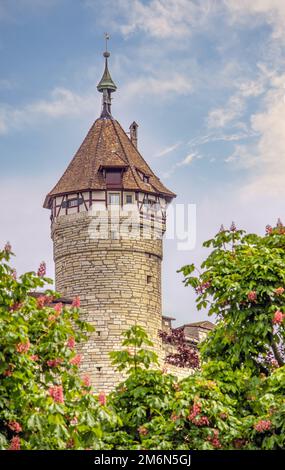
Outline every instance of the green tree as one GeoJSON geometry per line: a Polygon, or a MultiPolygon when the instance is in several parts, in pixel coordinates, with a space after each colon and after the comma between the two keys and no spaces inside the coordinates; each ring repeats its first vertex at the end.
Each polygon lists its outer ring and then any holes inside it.
{"type": "Polygon", "coordinates": [[[198,293],[197,304],[198,309],[207,308],[209,315],[215,315],[217,320],[215,329],[211,332],[201,348],[201,353],[204,360],[211,359],[227,361],[233,368],[239,368],[243,365],[268,374],[275,368],[284,365],[285,285],[285,229],[279,220],[275,228],[267,227],[265,236],[260,236],[253,234],[247,234],[242,230],[237,230],[234,223],[229,230],[222,228],[214,238],[204,243],[203,247],[211,247],[213,250],[201,266],[202,271],[195,275],[196,268],[193,264],[185,266],[181,269],[185,277],[184,281],[186,286],[191,285],[198,293]]]}
{"type": "Polygon", "coordinates": [[[87,334],[94,328],[79,319],[79,298],[75,299],[71,308],[67,308],[57,301],[58,295],[49,289],[36,298],[30,295],[31,291],[42,288],[51,281],[45,277],[45,266],[42,262],[38,273],[30,272],[17,278],[15,271],[10,267],[11,247],[7,242],[4,250],[0,252],[0,448],[13,450],[24,449],[102,448],[102,426],[111,426],[115,419],[114,415],[104,406],[100,405],[98,398],[92,391],[89,377],[80,375],[78,369],[81,358],[75,349],[76,344],[85,339],[87,334]]]}

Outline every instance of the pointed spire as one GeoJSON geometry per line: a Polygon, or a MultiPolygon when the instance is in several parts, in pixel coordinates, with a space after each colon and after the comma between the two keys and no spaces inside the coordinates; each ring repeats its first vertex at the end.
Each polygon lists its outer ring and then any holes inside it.
{"type": "Polygon", "coordinates": [[[109,39],[109,35],[105,32],[106,49],[103,55],[105,58],[105,67],[103,75],[97,87],[99,92],[103,93],[101,118],[112,118],[111,111],[111,93],[115,92],[117,88],[111,77],[108,67],[108,58],[111,56],[107,49],[107,42],[109,39]]]}

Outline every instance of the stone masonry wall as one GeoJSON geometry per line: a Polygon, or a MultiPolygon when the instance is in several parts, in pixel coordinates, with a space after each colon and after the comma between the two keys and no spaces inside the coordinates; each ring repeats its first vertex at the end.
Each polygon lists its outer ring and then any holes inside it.
{"type": "Polygon", "coordinates": [[[96,239],[90,238],[90,216],[86,212],[59,217],[52,223],[52,237],[54,244],[54,255],[56,278],[56,289],[63,295],[69,297],[80,296],[83,315],[83,319],[94,325],[96,330],[80,348],[82,356],[82,372],[89,374],[97,391],[110,391],[122,379],[122,375],[115,371],[109,360],[109,351],[120,349],[121,333],[136,323],[144,327],[155,344],[154,349],[162,360],[163,354],[161,341],[157,333],[161,326],[161,275],[162,239],[96,239]]]}

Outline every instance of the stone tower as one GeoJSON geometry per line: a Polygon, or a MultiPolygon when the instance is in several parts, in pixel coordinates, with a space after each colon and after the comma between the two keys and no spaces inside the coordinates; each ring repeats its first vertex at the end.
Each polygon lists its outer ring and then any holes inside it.
{"type": "Polygon", "coordinates": [[[111,365],[108,352],[120,347],[121,333],[134,324],[139,324],[147,330],[158,353],[162,352],[158,331],[161,327],[161,278],[162,240],[166,222],[166,207],[175,195],[164,186],[150,168],[137,149],[137,126],[135,122],[130,126],[130,138],[111,114],[111,94],[117,90],[108,69],[109,51],[104,54],[105,60],[105,71],[96,89],[103,94],[101,115],[93,124],[79,149],[58,182],[45,198],[44,207],[51,211],[51,234],[54,252],[56,290],[66,297],[80,296],[83,318],[95,326],[96,330],[81,347],[82,361],[82,370],[89,374],[97,390],[110,391],[121,378],[111,365]]]}

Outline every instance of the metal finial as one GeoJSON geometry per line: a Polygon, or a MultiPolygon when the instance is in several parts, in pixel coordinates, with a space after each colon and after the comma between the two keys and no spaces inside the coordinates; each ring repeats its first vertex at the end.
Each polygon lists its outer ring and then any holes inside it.
{"type": "Polygon", "coordinates": [[[104,57],[107,58],[111,55],[110,54],[108,51],[108,40],[110,39],[110,35],[106,32],[104,33],[105,39],[105,52],[103,54],[104,57]]]}

